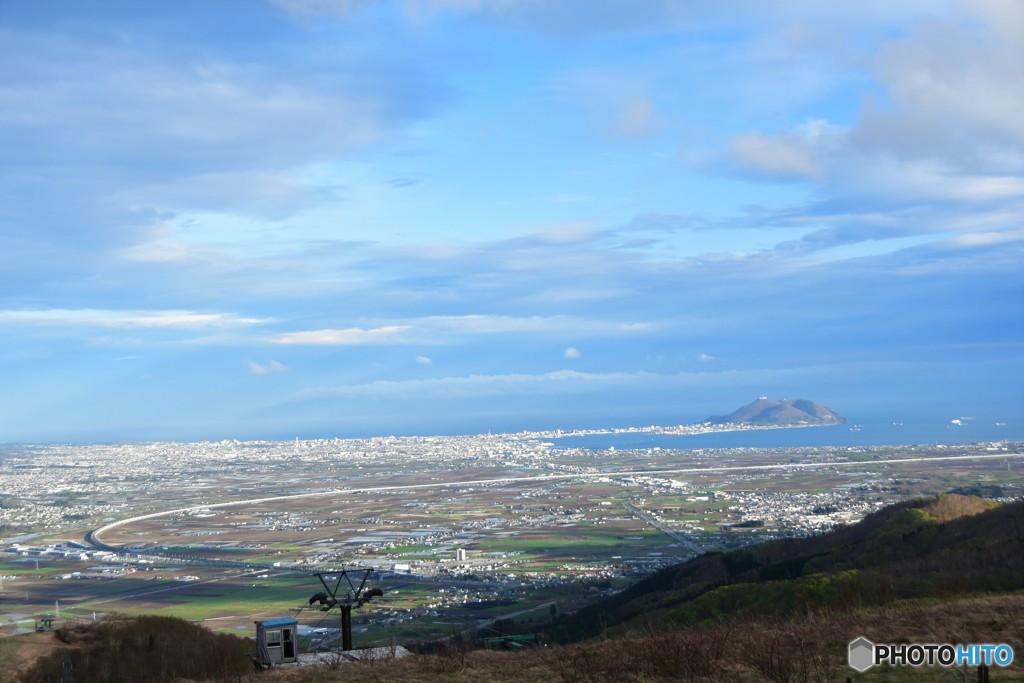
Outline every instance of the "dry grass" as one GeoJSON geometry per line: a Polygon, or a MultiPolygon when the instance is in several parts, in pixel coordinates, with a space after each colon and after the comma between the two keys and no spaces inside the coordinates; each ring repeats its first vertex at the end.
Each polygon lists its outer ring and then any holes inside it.
{"type": "MultiPolygon", "coordinates": [[[[820,612],[784,621],[752,620],[697,629],[637,630],[619,638],[509,652],[470,650],[455,644],[434,654],[302,668],[279,668],[261,673],[232,674],[218,679],[252,683],[322,683],[348,680],[357,683],[496,683],[510,681],[517,683],[592,683],[615,681],[654,683],[673,681],[699,682],[716,681],[799,683],[844,683],[846,678],[873,683],[907,680],[918,682],[965,680],[952,671],[938,668],[871,670],[861,675],[846,667],[846,646],[861,634],[876,642],[1006,642],[1014,648],[1017,663],[1007,671],[993,666],[990,680],[1024,682],[1024,593],[989,597],[961,599],[935,604],[902,603],[874,609],[840,613],[820,612]]],[[[63,644],[52,633],[10,637],[21,642],[17,651],[22,664],[28,663],[21,655],[51,655],[60,649],[81,647],[86,643],[63,644]]],[[[69,640],[78,640],[77,632],[68,631],[69,640]]],[[[977,680],[973,670],[966,680],[977,680]]]]}
{"type": "MultiPolygon", "coordinates": [[[[994,597],[963,599],[940,604],[903,604],[877,609],[840,613],[821,612],[785,621],[753,621],[695,629],[675,629],[653,632],[635,632],[621,638],[514,652],[464,651],[456,650],[404,659],[346,664],[336,670],[279,670],[252,677],[249,682],[320,683],[331,681],[422,683],[513,681],[519,683],[550,681],[565,683],[704,681],[735,681],[793,683],[843,683],[849,675],[856,681],[952,681],[961,678],[953,671],[936,668],[872,670],[861,675],[846,666],[846,645],[861,634],[876,642],[1006,642],[1013,647],[1018,661],[1008,670],[992,668],[993,681],[1024,681],[1024,594],[1013,594],[994,597]]],[[[968,680],[976,680],[973,670],[968,680]]]]}
{"type": "Polygon", "coordinates": [[[329,667],[283,668],[252,675],[245,683],[324,683],[338,681],[353,681],[361,683],[389,683],[393,682],[412,683],[495,683],[514,680],[518,683],[540,683],[555,680],[543,650],[516,652],[500,652],[479,650],[456,655],[442,654],[420,655],[398,659],[346,663],[337,668],[329,667]]]}

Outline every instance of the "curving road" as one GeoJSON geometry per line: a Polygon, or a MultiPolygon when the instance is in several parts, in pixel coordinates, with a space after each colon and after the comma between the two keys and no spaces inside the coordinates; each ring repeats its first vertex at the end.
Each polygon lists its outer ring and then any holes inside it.
{"type": "MultiPolygon", "coordinates": [[[[462,481],[333,489],[322,491],[250,499],[203,505],[197,505],[150,513],[116,521],[90,531],[85,536],[84,541],[97,549],[120,553],[133,553],[122,547],[108,545],[102,541],[102,534],[112,529],[137,522],[181,513],[315,497],[393,491],[519,483],[610,477],[672,475],[714,472],[734,472],[797,469],[824,467],[869,467],[877,465],[927,462],[999,459],[1024,459],[1024,453],[898,458],[864,461],[816,462],[734,466],[710,466],[648,470],[522,476],[462,481]]],[[[216,561],[227,566],[263,566],[255,563],[216,561]]],[[[159,556],[158,552],[147,551],[139,554],[159,556]]],[[[173,557],[180,560],[180,556],[173,557]]]]}

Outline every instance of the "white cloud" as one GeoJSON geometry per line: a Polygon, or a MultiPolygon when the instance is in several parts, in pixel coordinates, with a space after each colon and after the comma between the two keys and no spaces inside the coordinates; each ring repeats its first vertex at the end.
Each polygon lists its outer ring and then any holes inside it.
{"type": "Polygon", "coordinates": [[[304,21],[326,16],[331,17],[345,17],[357,10],[373,4],[379,0],[271,0],[271,2],[284,10],[294,19],[304,21]]]}
{"type": "Polygon", "coordinates": [[[563,316],[540,316],[520,317],[470,314],[462,316],[432,316],[391,321],[369,328],[356,327],[339,329],[333,328],[280,333],[267,339],[271,343],[289,345],[325,345],[406,344],[418,343],[431,344],[448,344],[468,335],[561,334],[565,332],[599,334],[645,333],[655,328],[650,323],[619,323],[563,316]]]}
{"type": "Polygon", "coordinates": [[[418,364],[425,365],[429,365],[433,362],[431,358],[423,356],[417,356],[415,359],[418,364]]]}
{"type": "Polygon", "coordinates": [[[878,123],[900,125],[900,130],[913,134],[909,141],[938,145],[940,153],[965,142],[971,143],[1003,135],[1019,144],[1024,141],[1024,123],[1020,114],[1024,104],[1024,78],[1019,67],[1024,55],[1024,45],[997,39],[998,26],[969,30],[948,22],[927,26],[908,37],[890,43],[882,53],[879,63],[879,75],[901,107],[890,114],[877,111],[878,123]]]}
{"type": "Polygon", "coordinates": [[[829,177],[839,179],[836,189],[852,194],[868,192],[903,198],[911,192],[914,199],[996,200],[1020,195],[1024,167],[1024,76],[1019,65],[1024,62],[1024,43],[1011,35],[1024,35],[1024,4],[994,0],[977,0],[959,5],[967,13],[949,12],[912,26],[900,37],[884,44],[869,66],[884,91],[884,98],[867,98],[857,121],[852,126],[840,153],[827,160],[829,177]]]}
{"type": "Polygon", "coordinates": [[[168,264],[201,263],[208,265],[223,261],[224,255],[219,251],[208,245],[190,244],[174,237],[172,228],[165,221],[159,220],[147,226],[138,226],[142,237],[136,244],[113,250],[115,255],[126,260],[157,264],[168,264]]]}
{"type": "Polygon", "coordinates": [[[567,359],[576,359],[581,358],[582,354],[577,348],[573,347],[569,347],[565,349],[563,356],[567,359]]]}
{"type": "Polygon", "coordinates": [[[716,360],[714,356],[708,354],[702,353],[697,356],[697,360],[704,362],[708,362],[716,360]]]}
{"type": "Polygon", "coordinates": [[[295,396],[301,400],[325,398],[364,397],[370,396],[379,397],[425,398],[433,397],[456,398],[529,394],[534,392],[555,393],[573,393],[595,385],[606,385],[610,387],[639,385],[666,377],[645,372],[588,373],[564,370],[540,374],[475,375],[417,380],[385,380],[362,384],[304,390],[295,396]]]}
{"type": "Polygon", "coordinates": [[[228,313],[199,313],[188,311],[166,310],[144,311],[122,311],[95,309],[50,309],[46,310],[0,311],[0,325],[88,327],[157,329],[163,328],[194,329],[241,327],[267,323],[270,319],[246,317],[228,313]]]}
{"type": "Polygon", "coordinates": [[[968,11],[975,13],[981,17],[1008,42],[1024,47],[1024,5],[1018,0],[968,0],[965,4],[968,11]]]}
{"type": "Polygon", "coordinates": [[[823,170],[806,150],[785,139],[754,133],[737,136],[732,143],[732,154],[741,165],[769,174],[788,176],[799,176],[814,180],[821,177],[823,170]]]}
{"type": "Polygon", "coordinates": [[[658,108],[657,103],[651,93],[655,88],[650,77],[635,71],[617,71],[605,66],[599,69],[578,69],[564,74],[554,80],[552,87],[571,103],[581,107],[587,112],[594,131],[600,135],[616,138],[642,138],[664,129],[668,119],[658,108]]]}
{"type": "Polygon", "coordinates": [[[430,330],[433,334],[444,333],[495,334],[587,332],[599,334],[620,332],[643,333],[653,329],[653,324],[641,322],[630,322],[624,323],[567,316],[533,316],[525,317],[470,314],[461,316],[433,316],[405,321],[405,323],[418,329],[430,330]]]}
{"type": "Polygon", "coordinates": [[[495,334],[529,332],[547,332],[558,331],[572,326],[572,322],[564,316],[545,317],[541,316],[520,317],[470,314],[461,316],[432,316],[414,320],[410,324],[435,330],[446,330],[452,332],[463,332],[477,334],[495,334]]]}
{"type": "Polygon", "coordinates": [[[253,170],[249,168],[215,172],[197,172],[174,179],[163,179],[157,183],[132,185],[112,193],[106,197],[107,201],[133,207],[158,207],[165,212],[180,212],[191,215],[206,211],[212,213],[233,211],[243,215],[272,218],[288,218],[300,211],[323,200],[336,198],[337,187],[321,187],[293,169],[253,170]]]}
{"type": "MultiPolygon", "coordinates": [[[[817,225],[805,235],[788,237],[772,252],[777,255],[797,244],[804,250],[834,249],[831,259],[890,252],[907,246],[900,239],[919,239],[922,234],[960,233],[964,239],[952,239],[947,245],[991,244],[1008,239],[1005,231],[1013,228],[1024,191],[1024,88],[1024,44],[1013,36],[1024,35],[1024,5],[1000,0],[971,0],[933,12],[908,12],[900,37],[887,39],[855,62],[874,83],[873,90],[865,90],[858,116],[844,127],[818,117],[776,134],[754,131],[733,136],[730,146],[731,159],[742,168],[765,175],[808,180],[817,184],[818,199],[783,219],[791,225],[817,225]],[[857,245],[851,253],[844,250],[846,245],[857,245]],[[848,215],[831,214],[838,207],[848,215]]],[[[817,54],[834,58],[840,53],[820,42],[812,44],[817,54]]],[[[799,103],[803,108],[815,104],[809,99],[799,103]]],[[[849,36],[848,31],[840,30],[836,37],[849,36]]]]}
{"type": "Polygon", "coordinates": [[[846,129],[821,119],[811,119],[783,135],[768,135],[760,133],[738,134],[731,143],[732,158],[742,166],[764,174],[803,178],[820,182],[826,178],[826,167],[821,157],[836,149],[842,144],[846,129]]]}
{"type": "Polygon", "coordinates": [[[389,326],[369,329],[358,328],[336,329],[326,329],[284,333],[271,338],[271,343],[286,345],[339,346],[356,345],[387,344],[402,344],[411,343],[405,333],[412,328],[406,326],[389,326]]]}
{"type": "MultiPolygon", "coordinates": [[[[469,314],[462,316],[434,316],[386,321],[379,321],[378,325],[370,327],[331,328],[285,332],[263,338],[266,342],[279,345],[314,346],[440,344],[453,344],[472,336],[528,334],[563,334],[570,331],[574,334],[613,335],[645,333],[656,328],[651,323],[620,323],[563,316],[536,316],[524,317],[469,314]]],[[[429,364],[431,359],[421,356],[416,361],[422,364],[429,364]]]]}
{"type": "Polygon", "coordinates": [[[631,332],[645,332],[652,331],[657,328],[654,324],[648,323],[624,323],[614,326],[619,330],[631,332]]]}
{"type": "MultiPolygon", "coordinates": [[[[847,193],[884,201],[913,202],[929,201],[946,202],[953,200],[966,203],[957,212],[977,212],[977,202],[1012,200],[1024,197],[1024,178],[1003,174],[981,175],[942,161],[924,158],[898,158],[892,155],[876,155],[862,150],[852,149],[844,156],[846,167],[832,169],[831,175],[836,181],[837,187],[847,193]]],[[[896,219],[894,209],[888,209],[890,223],[895,226],[902,222],[896,219]]],[[[881,223],[865,213],[858,220],[870,220],[877,224],[881,223]]]]}
{"type": "Polygon", "coordinates": [[[130,261],[157,263],[178,263],[195,261],[208,260],[211,255],[209,251],[169,239],[152,240],[116,250],[117,254],[130,261]]]}
{"type": "Polygon", "coordinates": [[[249,361],[248,365],[251,374],[262,376],[274,374],[282,374],[291,371],[288,367],[277,361],[272,359],[264,365],[254,361],[249,361]]]}
{"type": "MultiPolygon", "coordinates": [[[[179,181],[190,174],[234,170],[243,175],[256,169],[291,167],[327,151],[348,151],[378,140],[387,126],[381,116],[382,93],[356,84],[351,65],[337,64],[335,74],[310,74],[309,80],[286,73],[281,67],[209,59],[200,63],[164,60],[158,51],[135,51],[125,43],[103,45],[67,43],[50,38],[26,35],[9,37],[27,44],[16,45],[51,60],[67,69],[67,78],[56,79],[42,67],[6,88],[5,99],[21,103],[18,112],[0,111],[0,124],[21,125],[25,136],[55,135],[67,146],[68,156],[90,150],[91,139],[86,133],[103,137],[105,159],[112,164],[149,162],[145,155],[158,151],[173,156],[174,163],[165,164],[176,172],[179,181]],[[33,111],[30,127],[19,112],[33,111]],[[69,110],[77,112],[73,120],[66,118],[69,110]]],[[[122,188],[111,185],[111,192],[120,192],[122,188]]]]}
{"type": "Polygon", "coordinates": [[[616,130],[622,135],[630,137],[638,137],[648,134],[651,129],[654,113],[654,105],[652,100],[644,98],[629,99],[625,104],[616,130]]]}
{"type": "Polygon", "coordinates": [[[982,247],[1024,241],[1024,230],[1017,230],[990,232],[984,232],[962,235],[955,238],[946,243],[939,243],[963,247],[982,247]]]}
{"type": "Polygon", "coordinates": [[[536,374],[507,374],[454,376],[428,379],[390,380],[303,390],[293,396],[294,400],[304,401],[309,400],[363,398],[396,398],[406,400],[495,397],[502,396],[558,395],[641,389],[648,390],[677,389],[712,386],[727,387],[769,386],[798,379],[820,377],[824,373],[849,373],[853,375],[867,371],[886,371],[906,364],[891,362],[870,362],[849,364],[739,370],[690,372],[665,374],[642,371],[593,373],[565,370],[536,374]]]}

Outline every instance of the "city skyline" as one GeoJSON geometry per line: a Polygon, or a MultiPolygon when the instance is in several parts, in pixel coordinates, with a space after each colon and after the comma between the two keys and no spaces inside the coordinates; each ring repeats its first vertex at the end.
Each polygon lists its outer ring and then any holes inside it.
{"type": "Polygon", "coordinates": [[[0,412],[0,442],[186,440],[471,433],[686,422],[728,412],[760,395],[818,400],[853,420],[973,416],[1019,422],[1024,416],[1024,272],[1021,267],[1024,208],[1024,6],[1007,0],[883,3],[820,7],[797,2],[723,3],[495,0],[296,0],[158,3],[53,1],[0,4],[0,412]]]}

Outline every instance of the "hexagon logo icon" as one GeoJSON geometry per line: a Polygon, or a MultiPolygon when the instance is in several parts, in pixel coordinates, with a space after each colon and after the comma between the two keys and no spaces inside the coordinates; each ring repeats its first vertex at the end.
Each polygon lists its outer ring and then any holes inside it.
{"type": "Polygon", "coordinates": [[[848,660],[849,666],[859,672],[863,672],[874,665],[874,644],[862,636],[849,643],[848,656],[848,660]]]}

